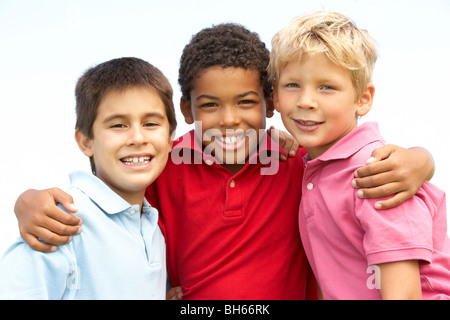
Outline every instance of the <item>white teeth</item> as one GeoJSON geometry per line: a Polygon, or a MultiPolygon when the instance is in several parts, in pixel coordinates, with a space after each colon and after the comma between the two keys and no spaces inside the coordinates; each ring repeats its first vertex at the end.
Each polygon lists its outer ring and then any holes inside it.
{"type": "Polygon", "coordinates": [[[237,144],[239,142],[245,137],[243,136],[238,137],[234,136],[230,137],[227,136],[224,138],[220,136],[218,136],[218,138],[221,142],[226,144],[229,145],[237,144]]]}
{"type": "Polygon", "coordinates": [[[140,157],[130,157],[122,158],[121,161],[128,165],[141,165],[150,162],[151,158],[150,156],[142,156],[140,157]]]}
{"type": "Polygon", "coordinates": [[[310,121],[300,121],[298,122],[304,125],[314,125],[318,124],[318,122],[310,121]]]}

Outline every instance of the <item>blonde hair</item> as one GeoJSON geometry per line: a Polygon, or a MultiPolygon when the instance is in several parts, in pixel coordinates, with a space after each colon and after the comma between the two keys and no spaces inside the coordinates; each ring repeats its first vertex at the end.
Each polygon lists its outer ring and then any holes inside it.
{"type": "Polygon", "coordinates": [[[372,79],[373,68],[377,58],[377,54],[375,42],[367,31],[359,29],[353,21],[341,14],[333,12],[320,11],[311,13],[297,17],[284,29],[277,33],[272,40],[272,48],[269,69],[270,77],[276,81],[279,76],[280,70],[290,62],[295,61],[301,61],[303,54],[307,53],[311,55],[318,53],[324,53],[335,64],[350,70],[353,83],[355,87],[358,99],[367,85],[372,79]]]}

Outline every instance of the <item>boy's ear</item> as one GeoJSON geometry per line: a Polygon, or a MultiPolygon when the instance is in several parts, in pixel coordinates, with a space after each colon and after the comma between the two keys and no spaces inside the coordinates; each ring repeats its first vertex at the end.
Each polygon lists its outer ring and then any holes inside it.
{"type": "Polygon", "coordinates": [[[267,118],[271,118],[274,114],[274,101],[270,98],[266,98],[266,116],[267,118]]]}
{"type": "Polygon", "coordinates": [[[275,110],[279,111],[278,108],[278,96],[277,92],[276,81],[273,81],[273,92],[272,96],[273,106],[275,110]]]}
{"type": "Polygon", "coordinates": [[[173,143],[175,138],[176,132],[175,130],[169,137],[169,154],[173,149],[173,143]]]}
{"type": "Polygon", "coordinates": [[[367,114],[370,110],[372,106],[374,97],[375,89],[374,85],[371,83],[369,83],[366,88],[363,92],[358,102],[358,106],[356,112],[357,116],[363,116],[367,114]]]}
{"type": "Polygon", "coordinates": [[[80,149],[86,156],[91,157],[93,156],[93,152],[91,147],[92,145],[92,140],[84,135],[82,132],[77,129],[75,132],[75,139],[80,149]]]}
{"type": "Polygon", "coordinates": [[[183,97],[181,97],[180,102],[180,107],[183,115],[187,124],[191,124],[194,123],[194,118],[192,114],[191,102],[183,97]]]}

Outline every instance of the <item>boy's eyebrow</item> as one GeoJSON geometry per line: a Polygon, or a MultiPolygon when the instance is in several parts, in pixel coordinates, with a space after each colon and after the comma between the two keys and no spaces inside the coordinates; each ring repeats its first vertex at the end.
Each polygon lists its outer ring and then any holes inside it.
{"type": "Polygon", "coordinates": [[[162,119],[165,119],[166,118],[165,115],[159,112],[149,112],[151,113],[147,113],[145,116],[146,118],[150,117],[154,117],[162,119]]]}
{"type": "MultiPolygon", "coordinates": [[[[196,100],[199,100],[203,98],[208,99],[215,100],[219,100],[219,98],[213,96],[207,95],[201,95],[197,97],[196,100]]],[[[250,90],[251,91],[245,92],[243,93],[236,96],[236,97],[241,98],[251,94],[258,95],[258,93],[254,91],[250,90]]]]}
{"type": "MultiPolygon", "coordinates": [[[[127,115],[123,114],[114,114],[107,117],[103,120],[103,123],[106,123],[112,120],[117,119],[126,119],[127,117],[127,115]]],[[[162,113],[156,112],[149,112],[144,115],[145,118],[151,118],[149,117],[158,118],[164,121],[165,117],[162,113]]]]}
{"type": "Polygon", "coordinates": [[[197,101],[203,98],[205,99],[218,100],[219,100],[218,98],[213,96],[207,95],[201,95],[196,98],[197,101]]]}
{"type": "Polygon", "coordinates": [[[249,91],[238,95],[237,97],[241,98],[251,94],[258,95],[258,93],[254,91],[250,91],[252,90],[249,91]]]}
{"type": "Polygon", "coordinates": [[[117,119],[125,118],[125,115],[119,114],[115,114],[111,115],[103,119],[103,123],[106,123],[112,120],[117,119]]]}

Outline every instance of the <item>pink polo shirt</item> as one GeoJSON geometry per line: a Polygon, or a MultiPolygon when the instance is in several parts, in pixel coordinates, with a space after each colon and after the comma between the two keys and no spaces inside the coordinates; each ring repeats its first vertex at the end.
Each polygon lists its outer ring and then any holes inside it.
{"type": "Polygon", "coordinates": [[[365,164],[374,149],[384,145],[376,123],[365,123],[346,136],[319,157],[313,160],[304,159],[305,167],[302,190],[303,194],[299,214],[299,228],[305,251],[325,299],[381,299],[379,284],[375,281],[379,271],[374,265],[389,262],[409,260],[420,260],[423,299],[447,299],[450,295],[450,243],[447,234],[445,193],[427,181],[414,197],[396,208],[380,211],[374,209],[375,200],[359,199],[350,184],[355,170],[365,164]]]}

